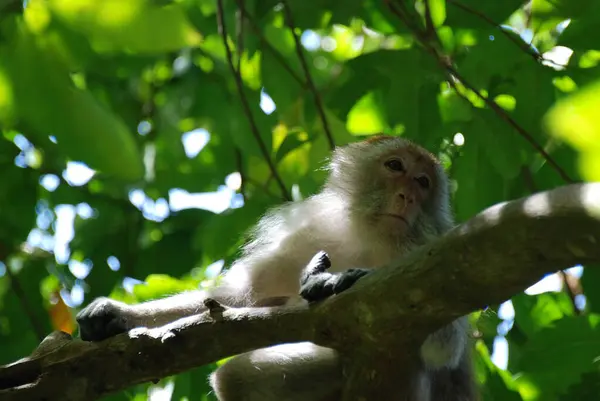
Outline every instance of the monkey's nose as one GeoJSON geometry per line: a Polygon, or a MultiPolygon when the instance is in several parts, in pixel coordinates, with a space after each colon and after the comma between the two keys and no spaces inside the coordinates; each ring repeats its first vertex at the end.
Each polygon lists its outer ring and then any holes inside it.
{"type": "Polygon", "coordinates": [[[405,203],[409,203],[410,204],[414,202],[414,198],[411,196],[406,194],[405,191],[402,191],[398,192],[398,197],[404,201],[405,203]]]}

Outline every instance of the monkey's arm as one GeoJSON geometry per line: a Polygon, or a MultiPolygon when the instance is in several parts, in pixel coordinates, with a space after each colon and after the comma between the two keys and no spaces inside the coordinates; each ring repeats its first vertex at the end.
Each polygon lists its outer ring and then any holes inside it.
{"type": "Polygon", "coordinates": [[[79,325],[81,339],[89,341],[98,341],[127,331],[136,327],[158,327],[178,319],[205,311],[204,300],[209,297],[231,307],[250,306],[273,306],[285,304],[287,297],[297,296],[298,278],[301,268],[295,261],[296,255],[288,255],[287,248],[283,247],[277,251],[260,258],[242,258],[226,273],[220,285],[207,291],[192,291],[135,305],[130,305],[103,297],[96,299],[78,313],[76,318],[79,325]]]}
{"type": "Polygon", "coordinates": [[[191,291],[166,298],[135,305],[130,305],[104,297],[97,298],[77,314],[76,318],[79,325],[81,338],[86,341],[100,341],[104,339],[127,331],[136,327],[157,327],[183,317],[199,313],[206,309],[203,302],[207,295],[200,291],[191,291]]]}
{"type": "MultiPolygon", "coordinates": [[[[321,301],[335,294],[339,294],[352,286],[361,278],[374,271],[370,269],[352,269],[339,273],[329,273],[325,271],[332,265],[326,252],[320,251],[315,255],[302,274],[301,281],[300,295],[310,303],[321,301]]],[[[466,316],[458,319],[428,336],[422,345],[420,351],[421,357],[427,369],[457,368],[466,350],[467,340],[468,319],[466,316]]]]}

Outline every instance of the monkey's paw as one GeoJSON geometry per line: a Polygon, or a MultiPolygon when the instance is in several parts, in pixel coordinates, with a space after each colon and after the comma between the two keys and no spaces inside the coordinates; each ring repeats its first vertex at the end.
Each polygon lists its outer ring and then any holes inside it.
{"type": "Polygon", "coordinates": [[[300,295],[306,300],[311,303],[321,301],[335,294],[339,294],[352,286],[362,277],[371,272],[369,269],[350,269],[344,272],[332,274],[325,271],[331,266],[331,262],[326,252],[320,251],[314,256],[305,269],[301,277],[300,288],[300,295]]]}
{"type": "Polygon", "coordinates": [[[100,341],[105,339],[125,332],[134,327],[131,323],[130,313],[128,313],[128,305],[103,297],[95,299],[95,300],[77,314],[76,319],[79,325],[81,339],[85,341],[100,341]]]}

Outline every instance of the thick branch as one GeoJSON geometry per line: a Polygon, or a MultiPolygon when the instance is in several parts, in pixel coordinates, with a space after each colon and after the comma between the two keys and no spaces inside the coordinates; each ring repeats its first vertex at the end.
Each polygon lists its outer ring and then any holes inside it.
{"type": "Polygon", "coordinates": [[[414,351],[426,335],[457,317],[491,304],[502,302],[536,282],[546,273],[564,269],[577,264],[599,264],[600,255],[600,183],[571,185],[492,207],[451,231],[445,236],[418,250],[394,266],[380,269],[362,279],[351,289],[312,308],[258,308],[228,309],[221,313],[205,314],[183,319],[158,329],[136,329],[100,343],[88,343],[63,338],[59,348],[42,352],[0,369],[0,400],[63,400],[67,401],[88,400],[144,382],[174,374],[241,352],[283,342],[311,341],[338,349],[345,355],[357,355],[344,360],[346,372],[356,372],[344,392],[346,400],[373,399],[387,401],[381,389],[398,379],[394,366],[407,370],[414,365],[414,351]],[[381,364],[368,355],[383,355],[381,364]],[[372,363],[366,376],[365,363],[372,363]],[[357,363],[364,365],[362,370],[357,368],[357,363]]]}

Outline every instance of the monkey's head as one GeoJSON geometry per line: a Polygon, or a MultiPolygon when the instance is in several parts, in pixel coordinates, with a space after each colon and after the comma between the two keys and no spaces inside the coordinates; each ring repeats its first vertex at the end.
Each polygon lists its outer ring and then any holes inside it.
{"type": "Polygon", "coordinates": [[[330,166],[330,174],[325,188],[335,192],[344,199],[354,220],[358,218],[377,229],[396,238],[409,239],[420,242],[434,236],[438,236],[449,229],[453,225],[449,202],[448,179],[439,161],[430,153],[421,147],[407,140],[397,137],[380,135],[335,149],[330,166]]]}

